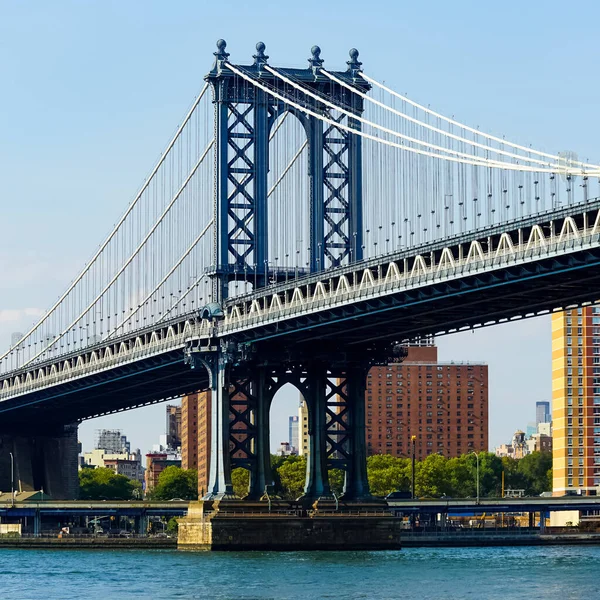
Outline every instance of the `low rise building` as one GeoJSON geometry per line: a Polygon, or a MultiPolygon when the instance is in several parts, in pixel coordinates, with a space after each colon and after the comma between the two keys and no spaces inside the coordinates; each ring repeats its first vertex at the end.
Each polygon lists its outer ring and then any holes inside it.
{"type": "Polygon", "coordinates": [[[145,493],[151,492],[157,485],[160,474],[169,466],[174,466],[181,467],[182,463],[181,459],[181,455],[164,453],[148,453],[146,456],[146,468],[144,476],[144,487],[145,493]]]}
{"type": "Polygon", "coordinates": [[[548,435],[540,433],[534,433],[527,441],[528,453],[537,452],[552,452],[552,437],[548,435]]]}
{"type": "Polygon", "coordinates": [[[144,471],[141,459],[141,453],[139,449],[132,453],[127,452],[123,453],[111,453],[101,449],[95,449],[90,452],[85,452],[81,458],[79,468],[110,468],[116,473],[137,481],[143,482],[144,478],[144,471]]]}
{"type": "Polygon", "coordinates": [[[136,459],[131,460],[123,459],[108,459],[104,458],[104,466],[111,469],[117,474],[126,476],[130,479],[137,481],[141,483],[144,481],[144,474],[141,462],[136,459]]]}
{"type": "Polygon", "coordinates": [[[288,456],[292,455],[296,453],[294,449],[289,443],[290,442],[281,442],[279,447],[276,451],[276,455],[279,456],[288,456]]]}
{"type": "Polygon", "coordinates": [[[501,444],[500,446],[496,447],[495,452],[496,456],[501,458],[505,457],[514,458],[514,447],[510,444],[501,444]]]}

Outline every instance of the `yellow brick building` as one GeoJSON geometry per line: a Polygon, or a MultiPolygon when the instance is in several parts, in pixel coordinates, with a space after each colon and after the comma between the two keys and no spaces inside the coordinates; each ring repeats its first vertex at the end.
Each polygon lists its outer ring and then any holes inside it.
{"type": "Polygon", "coordinates": [[[553,431],[553,491],[555,495],[562,495],[570,491],[594,496],[600,488],[600,306],[588,306],[557,313],[552,316],[552,409],[553,431]]]}

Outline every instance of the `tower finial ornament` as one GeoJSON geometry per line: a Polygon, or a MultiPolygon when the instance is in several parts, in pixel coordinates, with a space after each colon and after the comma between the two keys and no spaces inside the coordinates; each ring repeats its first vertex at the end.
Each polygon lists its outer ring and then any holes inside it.
{"type": "Polygon", "coordinates": [[[268,57],[265,53],[266,45],[262,42],[259,41],[256,45],[256,50],[257,54],[253,55],[254,60],[254,64],[259,67],[262,65],[267,64],[268,57]]]}
{"type": "Polygon", "coordinates": [[[347,63],[348,67],[348,72],[352,73],[353,76],[356,76],[356,72],[361,71],[362,62],[358,61],[359,52],[356,48],[352,48],[349,52],[350,59],[347,63]]]}
{"type": "Polygon", "coordinates": [[[218,62],[219,61],[223,61],[227,60],[230,54],[226,52],[226,48],[227,44],[224,39],[219,39],[216,44],[217,46],[217,50],[214,54],[218,62]]]}
{"type": "Polygon", "coordinates": [[[308,61],[311,67],[314,69],[321,67],[324,61],[324,60],[320,58],[321,50],[319,46],[316,45],[311,48],[311,52],[312,56],[308,61]]]}

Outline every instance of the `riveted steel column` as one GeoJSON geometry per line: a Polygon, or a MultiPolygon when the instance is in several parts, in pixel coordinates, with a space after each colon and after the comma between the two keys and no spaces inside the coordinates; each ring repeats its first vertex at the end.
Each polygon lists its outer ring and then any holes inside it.
{"type": "MultiPolygon", "coordinates": [[[[266,94],[261,90],[256,90],[256,99],[254,111],[255,143],[254,154],[255,181],[254,197],[255,205],[255,216],[254,220],[256,264],[259,273],[264,273],[268,263],[268,214],[267,205],[268,147],[269,136],[268,123],[268,111],[266,94]]],[[[267,285],[269,281],[264,281],[262,285],[267,285]]]]}
{"type": "MultiPolygon", "coordinates": [[[[363,260],[363,227],[362,174],[362,137],[356,134],[350,134],[348,152],[349,188],[349,230],[351,253],[351,261],[363,260]]],[[[349,51],[350,59],[348,63],[348,72],[352,77],[355,83],[359,81],[364,82],[359,75],[362,63],[358,61],[359,51],[353,48],[349,51]]],[[[362,98],[357,94],[351,94],[351,107],[353,113],[360,116],[363,112],[364,106],[362,98]]],[[[348,124],[353,130],[361,131],[361,122],[352,118],[348,118],[348,124]]]]}
{"type": "MultiPolygon", "coordinates": [[[[363,205],[362,198],[362,140],[361,136],[354,134],[349,134],[348,150],[349,154],[348,159],[349,193],[349,216],[348,233],[350,240],[350,245],[351,261],[363,260],[363,213],[362,209],[363,205]]],[[[349,119],[349,125],[355,129],[360,129],[360,123],[354,119],[349,119]]]]}
{"type": "Polygon", "coordinates": [[[349,500],[358,500],[371,498],[367,476],[366,447],[365,395],[367,370],[360,367],[353,367],[348,369],[346,377],[346,389],[350,412],[349,422],[350,430],[350,458],[349,467],[346,473],[343,497],[349,500]]]}
{"type": "Polygon", "coordinates": [[[309,174],[310,196],[310,272],[316,272],[323,269],[325,253],[324,248],[324,210],[323,149],[324,138],[323,133],[323,122],[311,116],[309,122],[309,174]]]}
{"type": "Polygon", "coordinates": [[[229,390],[228,365],[223,354],[219,353],[206,362],[210,375],[211,397],[211,432],[211,454],[208,492],[204,499],[217,499],[225,497],[233,497],[233,488],[231,478],[231,470],[229,440],[229,411],[230,397],[229,390]]]}
{"type": "Polygon", "coordinates": [[[302,499],[309,500],[317,500],[322,497],[329,498],[331,494],[327,469],[326,444],[326,403],[327,369],[323,364],[314,364],[308,368],[307,400],[309,408],[308,417],[309,452],[305,490],[302,499]]]}
{"type": "Polygon", "coordinates": [[[266,367],[258,367],[256,371],[253,385],[255,389],[256,405],[255,420],[256,432],[254,443],[254,452],[256,459],[254,470],[250,474],[250,486],[248,499],[259,499],[264,495],[266,487],[274,484],[270,462],[270,427],[269,416],[272,397],[269,386],[269,379],[266,367]]]}

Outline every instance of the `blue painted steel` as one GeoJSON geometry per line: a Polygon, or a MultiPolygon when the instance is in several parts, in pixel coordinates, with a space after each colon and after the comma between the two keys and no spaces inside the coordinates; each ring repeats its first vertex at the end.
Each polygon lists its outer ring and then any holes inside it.
{"type": "MultiPolygon", "coordinates": [[[[314,272],[362,258],[362,186],[361,138],[333,126],[325,128],[321,120],[298,114],[296,110],[284,105],[265,92],[250,85],[227,68],[229,54],[225,51],[226,43],[219,39],[214,67],[205,78],[213,87],[215,101],[216,167],[214,258],[209,271],[213,279],[213,300],[221,302],[227,297],[229,280],[245,278],[256,288],[267,284],[274,269],[268,256],[267,179],[269,164],[269,131],[275,119],[290,109],[299,119],[307,134],[309,157],[310,218],[310,269],[314,272]]],[[[312,50],[309,69],[277,69],[284,75],[300,81],[313,90],[339,104],[346,104],[358,115],[362,113],[363,102],[361,97],[335,84],[317,72],[323,61],[316,45],[312,50]]],[[[258,42],[253,64],[238,68],[285,93],[291,93],[280,80],[264,68],[268,60],[263,42],[258,42]]],[[[363,92],[371,88],[364,80],[355,76],[360,66],[357,50],[352,50],[348,70],[334,73],[363,92]]],[[[308,96],[302,99],[314,111],[323,112],[326,106],[308,96]]],[[[349,123],[358,129],[361,123],[350,118],[349,123]]]]}

